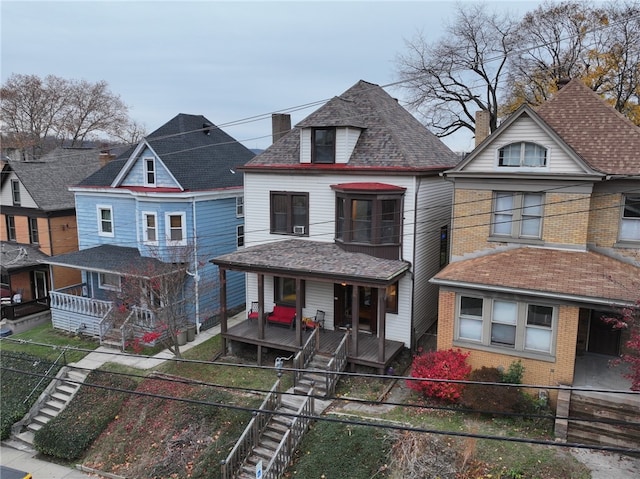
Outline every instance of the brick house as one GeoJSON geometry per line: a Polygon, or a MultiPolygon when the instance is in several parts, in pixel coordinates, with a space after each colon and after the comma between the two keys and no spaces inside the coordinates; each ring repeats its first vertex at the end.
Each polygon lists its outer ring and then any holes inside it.
{"type": "Polygon", "coordinates": [[[524,383],[553,386],[573,384],[577,357],[591,353],[614,357],[620,354],[625,339],[599,319],[604,315],[616,314],[617,308],[635,304],[640,296],[640,131],[635,125],[616,111],[578,80],[572,80],[548,101],[536,109],[525,105],[512,115],[494,132],[478,144],[473,152],[445,175],[455,186],[450,264],[431,280],[439,286],[438,350],[457,347],[470,352],[471,366],[507,366],[519,358],[525,366],[524,383]]]}

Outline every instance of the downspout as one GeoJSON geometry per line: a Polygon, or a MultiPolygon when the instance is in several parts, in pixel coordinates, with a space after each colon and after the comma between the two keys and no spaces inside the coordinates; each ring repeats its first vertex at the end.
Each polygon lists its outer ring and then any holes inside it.
{"type": "Polygon", "coordinates": [[[199,334],[201,326],[200,319],[199,296],[199,268],[197,242],[196,200],[195,195],[192,199],[193,240],[194,275],[195,287],[195,313],[196,333],[199,334]]]}
{"type": "MultiPolygon", "coordinates": [[[[413,240],[413,260],[411,263],[412,272],[411,270],[411,297],[412,295],[411,308],[410,343],[412,351],[415,351],[416,343],[414,317],[415,319],[415,277],[413,269],[415,267],[416,259],[416,236],[418,224],[417,219],[419,207],[418,209],[419,192],[422,182],[420,177],[416,176],[417,185],[415,189],[414,198],[414,218],[413,222],[414,226],[414,232],[412,236],[413,240]]],[[[403,244],[404,242],[404,236],[403,238],[403,244]]]]}

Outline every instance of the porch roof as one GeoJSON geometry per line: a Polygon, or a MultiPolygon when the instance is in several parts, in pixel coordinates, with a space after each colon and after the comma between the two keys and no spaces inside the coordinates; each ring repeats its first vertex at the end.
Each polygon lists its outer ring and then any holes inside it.
{"type": "Polygon", "coordinates": [[[162,262],[156,258],[141,256],[137,248],[109,245],[98,246],[55,256],[42,261],[47,264],[90,271],[115,274],[123,276],[137,276],[143,278],[156,277],[179,270],[172,264],[162,262]]]}
{"type": "Polygon", "coordinates": [[[227,269],[289,277],[311,278],[315,280],[377,286],[388,286],[396,281],[410,269],[410,263],[402,260],[393,260],[377,258],[363,253],[346,252],[333,243],[293,239],[288,239],[250,247],[209,260],[219,266],[227,269]]]}
{"type": "Polygon", "coordinates": [[[640,267],[591,251],[574,251],[529,247],[520,247],[452,263],[436,275],[431,281],[442,286],[463,287],[520,294],[526,294],[566,300],[602,304],[632,305],[638,298],[640,267]]]}
{"type": "Polygon", "coordinates": [[[10,273],[22,270],[31,269],[41,267],[41,261],[49,257],[34,246],[28,244],[0,241],[0,265],[3,273],[10,273]]]}

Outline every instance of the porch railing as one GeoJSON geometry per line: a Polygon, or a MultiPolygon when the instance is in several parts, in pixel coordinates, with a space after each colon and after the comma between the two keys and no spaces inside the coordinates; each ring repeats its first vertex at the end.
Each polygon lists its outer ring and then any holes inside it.
{"type": "Polygon", "coordinates": [[[335,394],[335,390],[339,377],[339,373],[343,371],[346,367],[348,354],[349,333],[346,333],[333,354],[333,356],[327,366],[327,374],[325,375],[326,381],[326,391],[327,397],[331,397],[335,394]]]}
{"type": "Polygon", "coordinates": [[[254,416],[248,424],[243,433],[227,457],[221,464],[222,479],[230,479],[234,476],[235,472],[240,466],[250,455],[254,448],[258,446],[260,437],[267,425],[273,413],[281,404],[281,381],[279,377],[261,405],[259,410],[253,413],[254,416]]]}
{"type": "Polygon", "coordinates": [[[290,462],[294,452],[296,450],[312,419],[314,411],[314,389],[312,385],[302,405],[299,408],[293,421],[283,436],[276,450],[263,475],[264,479],[278,479],[283,476],[286,469],[290,462]]]}
{"type": "Polygon", "coordinates": [[[39,298],[34,300],[17,303],[3,304],[1,306],[1,317],[11,320],[15,320],[38,313],[49,310],[50,308],[50,300],[48,296],[43,298],[39,298]]]}
{"type": "Polygon", "coordinates": [[[82,285],[77,285],[72,287],[50,292],[50,305],[51,309],[55,309],[77,313],[98,318],[102,318],[108,313],[112,306],[112,302],[81,296],[73,293],[78,290],[74,288],[82,285]],[[66,290],[73,291],[67,294],[66,290]]]}
{"type": "Polygon", "coordinates": [[[303,369],[305,369],[312,360],[317,348],[317,344],[320,328],[315,328],[305,343],[303,347],[296,355],[294,359],[294,366],[295,370],[294,375],[294,385],[297,385],[304,373],[303,369]]]}
{"type": "Polygon", "coordinates": [[[126,343],[134,334],[134,328],[138,327],[145,331],[152,331],[156,324],[156,316],[154,312],[144,308],[135,305],[131,307],[129,314],[120,328],[122,345],[121,345],[123,352],[126,348],[126,343]]]}

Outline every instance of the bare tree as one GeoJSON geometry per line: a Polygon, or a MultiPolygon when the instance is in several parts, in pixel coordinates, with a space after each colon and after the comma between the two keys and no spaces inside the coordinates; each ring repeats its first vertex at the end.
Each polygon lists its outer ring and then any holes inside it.
{"type": "Polygon", "coordinates": [[[506,62],[515,47],[515,37],[516,23],[505,14],[490,13],[484,4],[475,4],[471,6],[458,6],[454,22],[447,27],[445,37],[433,44],[428,44],[422,35],[406,43],[409,52],[398,58],[398,71],[410,96],[409,104],[424,118],[426,124],[437,136],[445,137],[461,129],[475,131],[475,111],[486,110],[490,112],[490,126],[492,131],[497,127],[499,107],[499,87],[506,77],[506,62]]]}
{"type": "Polygon", "coordinates": [[[0,90],[0,123],[3,135],[15,142],[14,146],[29,151],[29,156],[38,157],[44,153],[43,146],[47,138],[54,137],[60,142],[71,139],[71,146],[80,146],[84,140],[97,139],[101,135],[116,138],[130,126],[127,107],[118,96],[110,91],[106,82],[91,83],[86,81],[69,80],[50,75],[43,79],[35,75],[12,74],[7,80],[0,90]]]}

